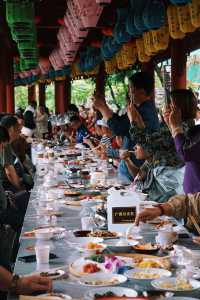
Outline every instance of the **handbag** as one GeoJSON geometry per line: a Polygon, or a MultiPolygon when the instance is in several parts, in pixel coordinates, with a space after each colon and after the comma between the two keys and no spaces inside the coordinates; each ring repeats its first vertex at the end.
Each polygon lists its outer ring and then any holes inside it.
{"type": "Polygon", "coordinates": [[[0,227],[0,265],[8,269],[10,268],[10,265],[13,247],[16,236],[16,232],[12,229],[10,225],[5,225],[1,224],[0,227]]]}

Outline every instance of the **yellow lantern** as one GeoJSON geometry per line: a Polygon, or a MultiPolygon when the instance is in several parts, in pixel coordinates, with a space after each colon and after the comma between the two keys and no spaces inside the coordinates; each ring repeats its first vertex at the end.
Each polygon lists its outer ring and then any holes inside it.
{"type": "Polygon", "coordinates": [[[140,38],[136,39],[136,46],[138,54],[138,58],[140,62],[148,62],[151,58],[150,56],[146,55],[145,51],[143,38],[140,38]]]}
{"type": "Polygon", "coordinates": [[[192,1],[189,5],[190,14],[191,20],[192,25],[196,28],[199,28],[200,26],[200,1],[198,0],[192,0],[192,1]]]}
{"type": "Polygon", "coordinates": [[[117,71],[117,61],[115,56],[110,60],[105,60],[105,70],[107,74],[111,74],[117,71]]]}
{"type": "Polygon", "coordinates": [[[122,47],[116,54],[116,60],[118,69],[121,70],[125,69],[124,62],[122,54],[122,47]]]}
{"type": "Polygon", "coordinates": [[[156,50],[154,46],[152,32],[150,31],[148,31],[143,34],[144,47],[146,55],[149,56],[155,55],[156,51],[156,50]]]}
{"type": "Polygon", "coordinates": [[[137,52],[136,45],[135,41],[132,41],[124,44],[123,45],[121,49],[121,53],[123,60],[125,68],[128,68],[132,66],[136,63],[137,59],[137,52]]]}
{"type": "Polygon", "coordinates": [[[185,36],[185,34],[181,31],[180,26],[178,19],[178,17],[177,6],[171,5],[169,5],[167,11],[168,22],[169,26],[169,30],[170,36],[174,39],[183,39],[185,36]]]}
{"type": "Polygon", "coordinates": [[[181,6],[177,6],[178,19],[180,27],[180,30],[185,33],[187,33],[195,31],[196,28],[193,26],[191,21],[189,5],[185,5],[181,6]]]}
{"type": "Polygon", "coordinates": [[[165,50],[168,48],[169,42],[169,28],[167,24],[163,26],[159,29],[150,31],[152,32],[152,35],[154,46],[156,50],[156,51],[165,50]]]}

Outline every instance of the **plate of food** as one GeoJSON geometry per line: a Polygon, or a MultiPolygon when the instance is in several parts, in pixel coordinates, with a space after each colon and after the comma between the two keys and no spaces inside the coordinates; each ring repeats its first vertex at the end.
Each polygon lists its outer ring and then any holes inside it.
{"type": "Polygon", "coordinates": [[[119,287],[106,287],[108,288],[103,288],[93,289],[85,293],[84,298],[84,299],[91,300],[111,299],[115,300],[115,296],[116,297],[121,297],[116,299],[120,299],[124,300],[132,298],[137,297],[137,292],[134,290],[129,288],[119,287]]]}
{"type": "Polygon", "coordinates": [[[80,277],[90,274],[102,272],[105,272],[105,269],[103,263],[96,262],[88,258],[84,258],[82,257],[71,263],[69,267],[69,271],[73,276],[80,277]]]}
{"type": "MultiPolygon", "coordinates": [[[[72,298],[72,297],[66,294],[58,293],[52,293],[54,292],[46,294],[40,295],[35,297],[37,300],[37,298],[45,300],[71,300],[72,298]]],[[[28,300],[28,298],[26,299],[28,300]]]]}
{"type": "Polygon", "coordinates": [[[176,292],[192,291],[200,288],[200,282],[194,279],[181,278],[175,277],[171,277],[173,278],[164,278],[153,280],[151,283],[153,287],[160,290],[176,292]]]}
{"type": "Polygon", "coordinates": [[[146,254],[150,253],[149,254],[157,252],[160,248],[159,249],[158,245],[150,243],[147,243],[143,244],[139,244],[135,246],[133,246],[133,249],[138,252],[141,253],[145,253],[143,254],[148,253],[146,254]]]}
{"type": "MultiPolygon", "coordinates": [[[[132,248],[131,244],[130,246],[126,239],[107,239],[105,243],[107,246],[108,247],[109,247],[111,251],[116,252],[130,252],[132,248]]],[[[134,245],[137,245],[138,243],[138,241],[132,241],[134,245]]]]}
{"type": "Polygon", "coordinates": [[[22,235],[23,238],[36,238],[40,239],[47,240],[51,238],[56,237],[58,235],[63,234],[66,230],[65,228],[61,227],[40,227],[42,228],[37,228],[31,231],[24,232],[22,235]]]}
{"type": "Polygon", "coordinates": [[[90,235],[88,235],[92,232],[89,230],[76,230],[74,231],[73,232],[74,236],[77,237],[90,237],[90,235]]]}
{"type": "Polygon", "coordinates": [[[112,239],[119,238],[123,235],[121,233],[117,232],[113,232],[105,230],[99,230],[91,232],[87,235],[89,236],[92,237],[99,237],[105,239],[112,239]]]}
{"type": "Polygon", "coordinates": [[[61,277],[65,274],[65,271],[63,270],[48,270],[50,271],[46,271],[38,273],[36,273],[42,277],[47,277],[53,279],[51,280],[56,279],[57,279],[61,277]]]}
{"type": "Polygon", "coordinates": [[[80,205],[84,207],[93,207],[99,205],[100,205],[105,201],[101,200],[88,198],[89,199],[84,199],[80,201],[80,205]]]}
{"type": "Polygon", "coordinates": [[[90,243],[90,242],[95,243],[101,243],[103,242],[103,238],[99,238],[87,237],[69,237],[67,241],[68,242],[71,244],[77,245],[81,245],[79,246],[84,245],[90,243]]]}
{"type": "Polygon", "coordinates": [[[170,261],[168,258],[156,258],[158,257],[152,258],[144,258],[146,257],[134,260],[134,267],[139,268],[145,269],[148,268],[153,268],[166,269],[170,269],[171,266],[170,261]]]}
{"type": "Polygon", "coordinates": [[[103,252],[107,247],[107,245],[101,243],[89,242],[88,243],[76,246],[77,250],[79,250],[79,251],[87,253],[89,255],[103,252]]]}
{"type": "Polygon", "coordinates": [[[159,279],[163,277],[169,277],[173,274],[169,271],[164,269],[154,268],[134,268],[134,269],[126,271],[124,275],[130,279],[144,280],[148,280],[159,279]]]}
{"type": "Polygon", "coordinates": [[[126,277],[123,275],[108,273],[94,273],[96,274],[92,274],[85,276],[83,276],[79,281],[81,285],[88,286],[97,286],[101,287],[108,286],[112,286],[116,285],[121,284],[127,281],[127,277],[126,277]]]}
{"type": "Polygon", "coordinates": [[[67,189],[67,190],[64,191],[64,195],[67,197],[77,197],[81,195],[81,192],[79,191],[67,189]]]}

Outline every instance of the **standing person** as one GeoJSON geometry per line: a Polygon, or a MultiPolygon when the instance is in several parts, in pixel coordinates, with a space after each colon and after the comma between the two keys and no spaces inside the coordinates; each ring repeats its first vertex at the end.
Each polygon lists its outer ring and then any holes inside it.
{"type": "Polygon", "coordinates": [[[45,138],[45,135],[48,134],[48,115],[44,106],[40,105],[38,108],[38,109],[35,121],[36,121],[36,135],[37,137],[42,139],[45,138]]]}
{"type": "MultiPolygon", "coordinates": [[[[134,101],[134,104],[132,100],[131,105],[135,106],[136,110],[138,111],[142,118],[146,127],[153,131],[159,130],[159,121],[153,97],[154,87],[154,80],[152,76],[145,72],[138,72],[133,75],[129,80],[130,96],[134,101]]],[[[130,127],[130,122],[127,114],[120,116],[116,114],[110,109],[106,103],[105,99],[98,95],[95,95],[93,104],[96,109],[100,111],[114,135],[120,136],[124,136],[123,143],[123,149],[130,150],[135,146],[134,137],[131,141],[129,133],[130,127]]],[[[120,162],[119,171],[121,175],[127,177],[132,182],[133,178],[129,172],[124,161],[123,160],[120,162]]],[[[141,166],[142,162],[136,159],[135,155],[131,155],[131,160],[135,163],[137,167],[141,166]]],[[[128,100],[126,105],[130,104],[128,100]]],[[[133,121],[130,115],[131,121],[133,121]]]]}
{"type": "Polygon", "coordinates": [[[185,163],[185,170],[183,187],[186,194],[190,193],[194,194],[195,193],[200,192],[200,125],[195,125],[194,120],[196,116],[197,108],[197,100],[195,96],[191,90],[183,89],[171,91],[172,102],[170,106],[164,110],[164,117],[165,121],[169,128],[174,139],[176,150],[180,157],[185,163]]]}
{"type": "Polygon", "coordinates": [[[37,103],[35,101],[31,101],[33,102],[30,102],[24,113],[24,127],[29,129],[33,131],[35,130],[36,126],[35,120],[36,114],[37,103]]]}

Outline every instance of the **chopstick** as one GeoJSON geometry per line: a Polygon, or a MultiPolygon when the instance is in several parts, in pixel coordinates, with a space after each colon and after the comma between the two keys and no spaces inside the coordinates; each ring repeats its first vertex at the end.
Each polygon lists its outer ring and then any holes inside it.
{"type": "Polygon", "coordinates": [[[189,219],[196,229],[199,235],[200,235],[200,227],[197,222],[195,218],[195,217],[190,214],[188,217],[189,219]]]}

